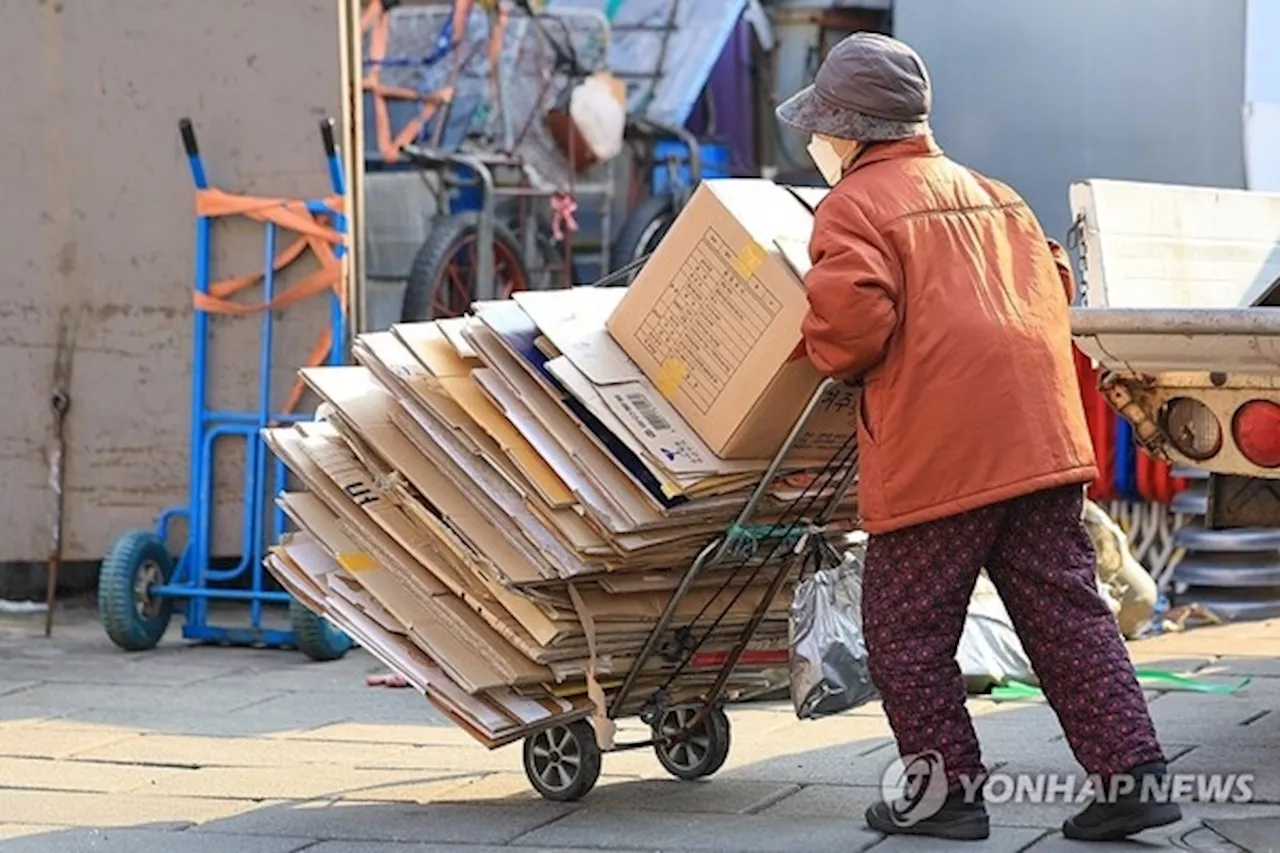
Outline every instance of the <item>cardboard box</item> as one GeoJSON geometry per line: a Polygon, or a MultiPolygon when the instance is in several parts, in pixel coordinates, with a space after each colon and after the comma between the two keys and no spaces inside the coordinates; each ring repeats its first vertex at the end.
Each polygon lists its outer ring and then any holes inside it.
{"type": "MultiPolygon", "coordinates": [[[[794,191],[764,179],[728,179],[703,182],[607,321],[608,332],[711,451],[723,459],[760,459],[775,456],[823,379],[804,356],[800,328],[808,306],[803,281],[813,220],[811,207],[821,195],[794,191]]],[[[855,430],[854,411],[833,396],[828,406],[816,413],[796,451],[808,457],[830,457],[855,430]]]]}

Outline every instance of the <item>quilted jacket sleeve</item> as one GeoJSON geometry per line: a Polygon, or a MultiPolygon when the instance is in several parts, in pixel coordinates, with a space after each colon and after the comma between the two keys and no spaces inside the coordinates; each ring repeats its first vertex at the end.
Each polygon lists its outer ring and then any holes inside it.
{"type": "Polygon", "coordinates": [[[809,309],[802,327],[807,356],[823,375],[845,380],[857,379],[882,361],[898,321],[897,300],[900,293],[901,269],[893,250],[853,200],[833,194],[818,207],[810,249],[812,266],[806,277],[809,309]]]}

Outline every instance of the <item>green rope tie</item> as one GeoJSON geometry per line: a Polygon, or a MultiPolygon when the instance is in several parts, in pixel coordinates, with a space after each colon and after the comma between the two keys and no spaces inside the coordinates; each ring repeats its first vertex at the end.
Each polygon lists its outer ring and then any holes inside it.
{"type": "Polygon", "coordinates": [[[793,547],[806,532],[793,526],[784,528],[777,525],[761,524],[745,524],[734,523],[729,526],[726,533],[731,549],[737,550],[744,547],[749,552],[755,549],[759,543],[765,540],[774,539],[782,540],[786,547],[793,547]]]}

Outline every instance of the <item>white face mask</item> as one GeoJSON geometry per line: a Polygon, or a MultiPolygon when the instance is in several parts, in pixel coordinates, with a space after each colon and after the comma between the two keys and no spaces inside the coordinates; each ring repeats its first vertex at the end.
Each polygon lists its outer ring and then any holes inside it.
{"type": "Polygon", "coordinates": [[[813,134],[807,148],[808,153],[826,182],[830,186],[835,186],[843,176],[847,156],[843,156],[836,150],[831,141],[813,134]]]}

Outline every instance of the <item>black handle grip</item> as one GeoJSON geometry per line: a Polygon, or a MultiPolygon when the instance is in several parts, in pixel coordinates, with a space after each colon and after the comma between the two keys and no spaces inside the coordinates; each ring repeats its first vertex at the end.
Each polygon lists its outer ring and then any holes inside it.
{"type": "Polygon", "coordinates": [[[334,134],[335,123],[332,117],[321,120],[320,125],[320,129],[327,157],[332,157],[336,154],[335,132],[334,134]]]}
{"type": "Polygon", "coordinates": [[[198,146],[193,125],[189,118],[184,118],[179,121],[179,128],[186,154],[190,157],[198,156],[199,152],[198,146]]]}

